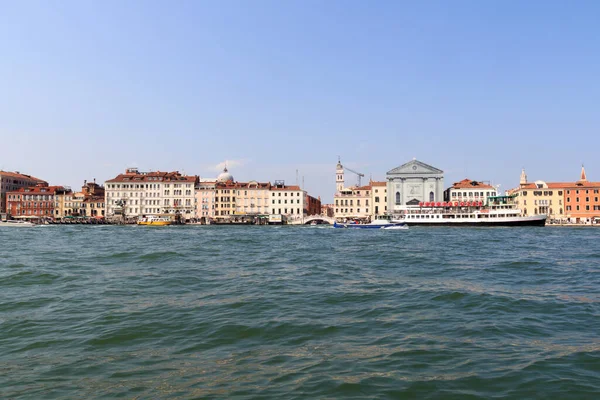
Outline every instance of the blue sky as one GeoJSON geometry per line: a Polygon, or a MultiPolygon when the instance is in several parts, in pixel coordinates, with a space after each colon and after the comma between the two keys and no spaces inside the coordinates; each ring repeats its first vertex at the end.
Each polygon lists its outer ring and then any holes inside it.
{"type": "Polygon", "coordinates": [[[530,178],[552,181],[576,180],[583,162],[590,180],[600,181],[600,79],[600,2],[590,1],[311,1],[16,1],[0,1],[0,129],[0,168],[30,173],[56,184],[80,186],[85,179],[109,180],[130,165],[145,170],[178,170],[204,177],[217,176],[217,166],[227,159],[235,179],[296,182],[296,169],[310,193],[331,202],[335,188],[335,166],[338,154],[348,166],[382,181],[385,172],[415,157],[445,171],[445,186],[464,178],[491,181],[505,189],[517,185],[522,166],[530,178]]]}

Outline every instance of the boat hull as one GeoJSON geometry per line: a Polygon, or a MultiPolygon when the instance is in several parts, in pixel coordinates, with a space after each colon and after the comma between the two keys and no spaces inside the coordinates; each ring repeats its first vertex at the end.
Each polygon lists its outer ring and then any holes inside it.
{"type": "Polygon", "coordinates": [[[0,222],[0,227],[13,227],[18,228],[29,227],[33,227],[36,225],[35,224],[28,222],[0,222]]]}
{"type": "Polygon", "coordinates": [[[450,219],[434,220],[400,220],[409,226],[442,226],[465,227],[482,227],[501,226],[505,227],[526,226],[537,226],[541,227],[545,226],[546,220],[546,216],[535,216],[531,217],[502,218],[492,219],[476,219],[454,220],[450,219]]]}
{"type": "Polygon", "coordinates": [[[400,223],[377,224],[345,224],[336,222],[333,226],[334,228],[338,228],[361,229],[389,229],[393,227],[401,227],[407,225],[404,222],[400,223]]]}

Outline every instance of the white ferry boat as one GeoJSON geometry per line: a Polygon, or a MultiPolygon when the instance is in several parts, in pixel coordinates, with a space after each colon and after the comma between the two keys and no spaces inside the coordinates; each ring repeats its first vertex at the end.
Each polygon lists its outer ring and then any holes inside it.
{"type": "Polygon", "coordinates": [[[440,202],[420,203],[418,207],[408,207],[399,213],[393,215],[392,222],[404,223],[410,226],[545,226],[547,215],[521,216],[521,211],[516,207],[513,196],[489,197],[486,205],[481,202],[440,202]]]}

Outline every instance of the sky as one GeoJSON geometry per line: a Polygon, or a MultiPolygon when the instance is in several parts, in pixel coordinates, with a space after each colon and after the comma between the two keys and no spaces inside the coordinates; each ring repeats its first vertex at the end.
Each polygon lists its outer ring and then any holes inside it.
{"type": "MultiPolygon", "coordinates": [[[[178,171],[207,178],[216,176],[225,161],[236,180],[303,182],[308,193],[330,203],[335,191],[335,167],[339,155],[343,164],[376,180],[384,180],[386,172],[415,158],[445,171],[445,187],[464,178],[488,181],[504,190],[518,185],[521,168],[525,168],[530,180],[577,181],[583,163],[589,180],[600,181],[600,23],[600,1],[399,1],[309,0],[131,1],[16,1],[0,0],[0,169],[29,173],[57,185],[81,186],[84,180],[106,181],[132,166],[144,171],[178,171]]],[[[347,184],[356,184],[355,176],[347,176],[347,184]]]]}

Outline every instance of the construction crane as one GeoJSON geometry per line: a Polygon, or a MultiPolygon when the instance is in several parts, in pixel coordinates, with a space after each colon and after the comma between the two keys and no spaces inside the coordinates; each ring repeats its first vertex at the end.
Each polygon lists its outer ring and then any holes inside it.
{"type": "Polygon", "coordinates": [[[358,186],[361,187],[361,178],[365,176],[364,174],[360,173],[349,168],[345,166],[344,165],[344,169],[349,171],[352,172],[357,175],[358,179],[358,186]]]}

